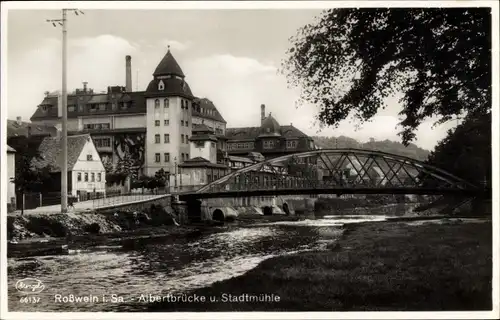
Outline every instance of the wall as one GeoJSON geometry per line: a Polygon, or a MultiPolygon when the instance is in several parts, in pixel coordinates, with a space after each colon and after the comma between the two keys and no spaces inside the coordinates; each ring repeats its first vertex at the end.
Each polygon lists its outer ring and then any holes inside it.
{"type": "MultiPolygon", "coordinates": [[[[194,186],[199,185],[203,185],[207,184],[207,169],[205,168],[191,168],[187,167],[189,168],[182,168],[182,185],[190,185],[194,186]]],[[[175,181],[171,180],[171,185],[174,186],[174,182],[175,181]]]]}
{"type": "Polygon", "coordinates": [[[217,163],[217,149],[216,147],[212,147],[212,142],[215,144],[216,143],[212,141],[205,141],[203,147],[197,147],[196,141],[192,141],[191,143],[190,141],[190,156],[191,158],[200,157],[210,161],[212,163],[217,163]]]}
{"type": "Polygon", "coordinates": [[[7,185],[7,203],[12,203],[11,199],[16,197],[15,190],[15,184],[11,182],[11,178],[15,178],[15,153],[12,153],[8,152],[7,155],[7,173],[8,175],[7,180],[8,178],[7,185]]]}
{"type": "Polygon", "coordinates": [[[142,114],[137,114],[139,115],[117,115],[113,116],[113,120],[112,128],[116,129],[129,128],[143,128],[147,126],[146,119],[146,115],[142,114]]]}
{"type": "Polygon", "coordinates": [[[97,192],[105,192],[105,177],[106,173],[98,153],[91,139],[90,141],[86,143],[72,171],[72,180],[73,182],[72,193],[75,197],[78,190],[90,192],[96,191],[97,192]],[[85,173],[88,173],[89,181],[87,182],[84,181],[85,173]],[[99,183],[97,180],[98,173],[101,173],[101,180],[99,183]],[[92,160],[88,162],[87,155],[92,154],[92,160]],[[95,179],[94,183],[91,180],[91,174],[94,173],[95,179]],[[81,173],[82,180],[78,182],[78,173],[81,173]]]}
{"type": "Polygon", "coordinates": [[[113,214],[118,211],[137,211],[139,212],[150,208],[152,204],[159,205],[165,207],[170,206],[171,202],[171,196],[165,194],[165,196],[152,199],[144,200],[126,204],[120,206],[114,205],[112,207],[100,208],[95,209],[94,212],[99,213],[109,214],[113,214]]]}
{"type": "Polygon", "coordinates": [[[151,176],[162,167],[166,172],[174,173],[174,169],[175,163],[182,163],[182,159],[181,154],[190,154],[190,146],[189,141],[181,143],[181,135],[191,137],[192,133],[191,116],[191,101],[188,102],[189,106],[188,110],[181,108],[181,99],[188,100],[178,97],[169,97],[169,108],[164,108],[164,98],[148,98],[146,103],[147,107],[146,122],[147,131],[146,136],[146,151],[145,174],[151,176]],[[170,143],[164,143],[164,134],[170,134],[170,143]],[[170,161],[165,162],[164,153],[170,153],[170,161]],[[160,99],[160,107],[155,109],[155,99],[160,99]],[[155,135],[160,134],[160,143],[155,143],[155,135]],[[155,162],[155,154],[160,153],[160,162],[155,162]],[[188,121],[188,126],[181,126],[181,121],[188,121]],[[155,120],[160,120],[160,126],[155,126],[155,120]],[[169,120],[169,124],[165,125],[163,120],[169,120]]]}

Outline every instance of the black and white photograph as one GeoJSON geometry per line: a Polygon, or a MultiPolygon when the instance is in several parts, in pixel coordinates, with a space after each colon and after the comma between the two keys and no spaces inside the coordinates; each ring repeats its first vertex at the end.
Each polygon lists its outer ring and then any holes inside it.
{"type": "Polygon", "coordinates": [[[499,128],[499,4],[495,1],[156,1],[100,1],[33,2],[1,2],[1,275],[1,319],[175,319],[212,318],[220,319],[443,318],[499,319],[500,315],[498,248],[499,128]]]}

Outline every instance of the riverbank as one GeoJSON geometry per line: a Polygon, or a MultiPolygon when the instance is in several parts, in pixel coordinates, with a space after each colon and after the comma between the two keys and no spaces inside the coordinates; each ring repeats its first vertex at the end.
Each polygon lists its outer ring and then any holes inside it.
{"type": "Polygon", "coordinates": [[[426,222],[372,222],[346,226],[342,236],[335,246],[326,251],[302,253],[268,259],[244,275],[216,283],[208,287],[192,291],[191,295],[205,296],[208,300],[211,295],[219,300],[211,303],[180,303],[164,302],[153,305],[150,311],[442,311],[465,310],[490,310],[492,306],[491,288],[492,242],[491,222],[466,222],[462,220],[444,220],[444,223],[426,222]],[[259,296],[265,300],[264,294],[273,295],[273,302],[252,301],[245,294],[259,296]]]}

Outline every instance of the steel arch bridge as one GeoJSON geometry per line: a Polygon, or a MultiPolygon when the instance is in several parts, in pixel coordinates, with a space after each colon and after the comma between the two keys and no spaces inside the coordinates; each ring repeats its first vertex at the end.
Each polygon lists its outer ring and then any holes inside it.
{"type": "Polygon", "coordinates": [[[358,149],[323,149],[306,152],[286,155],[267,160],[238,170],[220,178],[193,192],[184,194],[182,198],[198,198],[242,197],[276,195],[321,194],[408,194],[433,195],[456,194],[468,196],[473,196],[483,193],[483,189],[441,169],[417,160],[406,157],[378,151],[358,149]]]}

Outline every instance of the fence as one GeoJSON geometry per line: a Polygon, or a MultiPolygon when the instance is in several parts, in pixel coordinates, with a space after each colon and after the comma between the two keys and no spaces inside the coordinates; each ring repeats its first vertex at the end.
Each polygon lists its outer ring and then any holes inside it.
{"type": "MultiPolygon", "coordinates": [[[[124,193],[117,190],[107,191],[106,194],[102,193],[92,192],[79,194],[78,197],[68,195],[68,204],[73,204],[75,209],[93,209],[116,205],[124,203],[153,199],[159,196],[169,194],[176,194],[188,192],[193,192],[201,188],[204,185],[195,185],[191,186],[182,186],[159,188],[154,190],[146,189],[134,189],[130,192],[124,193]]],[[[24,204],[24,209],[34,209],[38,207],[43,207],[61,204],[61,196],[60,192],[49,192],[47,193],[29,193],[17,195],[17,209],[21,210],[24,204]]]]}
{"type": "MultiPolygon", "coordinates": [[[[153,199],[161,196],[169,194],[167,190],[163,189],[153,190],[148,190],[140,190],[134,191],[127,193],[116,194],[111,196],[106,195],[106,197],[97,197],[91,200],[86,203],[85,207],[94,209],[99,208],[133,202],[138,201],[153,199]]],[[[75,207],[82,207],[78,204],[75,204],[75,207]]]]}

